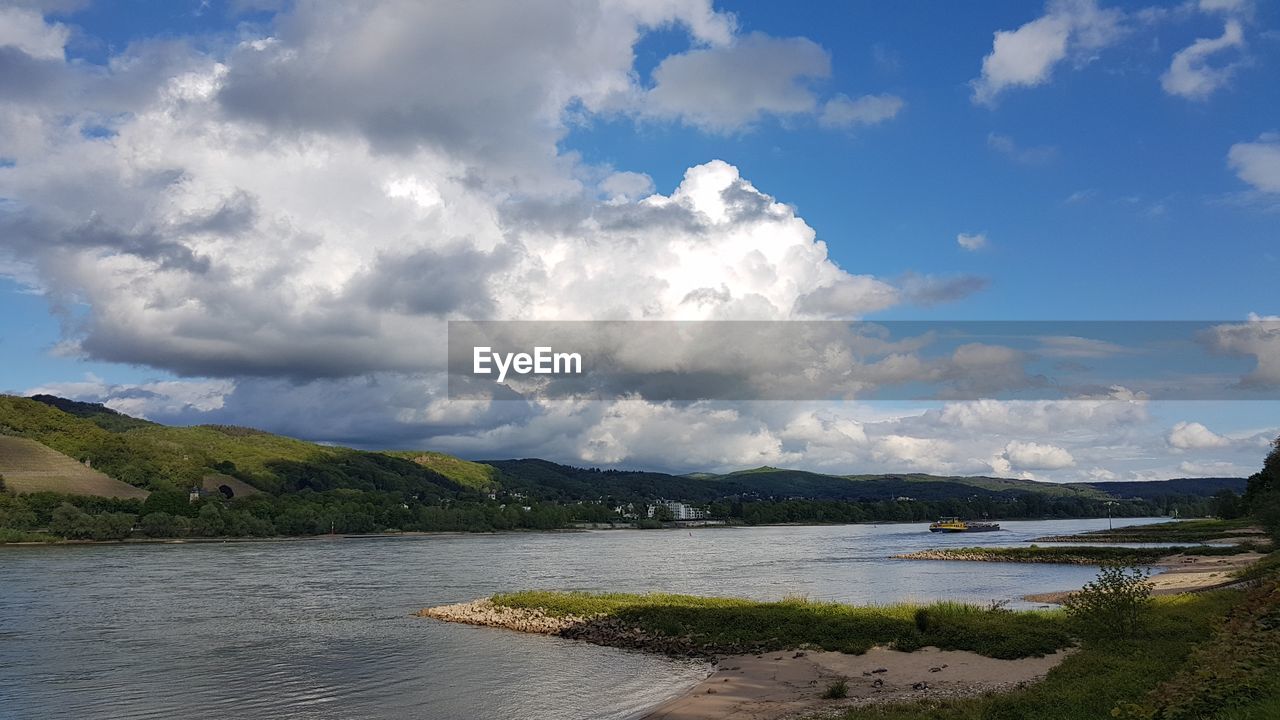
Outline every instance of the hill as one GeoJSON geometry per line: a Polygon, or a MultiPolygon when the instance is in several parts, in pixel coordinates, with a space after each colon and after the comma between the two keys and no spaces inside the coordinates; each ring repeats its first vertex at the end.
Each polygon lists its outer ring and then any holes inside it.
{"type": "Polygon", "coordinates": [[[1198,479],[1121,483],[1064,484],[982,476],[938,476],[918,474],[835,475],[770,467],[762,467],[722,474],[700,473],[676,475],[654,472],[583,468],[535,459],[488,460],[484,463],[497,469],[499,482],[507,489],[536,497],[561,501],[661,498],[700,502],[735,496],[757,499],[859,502],[907,498],[919,501],[939,501],[978,498],[989,499],[1034,496],[1057,501],[1099,502],[1118,499],[1153,500],[1174,497],[1209,497],[1223,488],[1243,492],[1245,479],[1198,479]]]}
{"type": "Polygon", "coordinates": [[[85,495],[107,497],[144,499],[150,494],[146,491],[114,479],[44,445],[29,439],[0,436],[0,474],[5,488],[14,493],[54,492],[72,495],[85,495]]]}
{"type": "Polygon", "coordinates": [[[20,437],[38,442],[69,457],[90,459],[94,469],[136,488],[183,490],[203,482],[205,475],[222,473],[268,493],[287,493],[305,490],[324,491],[343,489],[407,493],[424,501],[454,497],[466,490],[463,484],[416,462],[379,453],[320,445],[248,428],[218,425],[171,427],[131,418],[100,406],[42,396],[38,399],[0,396],[0,436],[20,437]]]}

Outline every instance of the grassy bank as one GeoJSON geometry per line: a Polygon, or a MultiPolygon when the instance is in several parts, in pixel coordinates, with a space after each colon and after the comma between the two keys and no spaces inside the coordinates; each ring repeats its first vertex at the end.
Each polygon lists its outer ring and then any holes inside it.
{"type": "Polygon", "coordinates": [[[1112,717],[1112,710],[1126,703],[1142,702],[1158,684],[1176,676],[1198,644],[1212,638],[1213,629],[1242,598],[1240,591],[1221,591],[1156,599],[1145,633],[1132,639],[1086,641],[1079,652],[1067,658],[1040,683],[1012,692],[966,699],[934,701],[853,709],[841,716],[847,720],[913,720],[923,718],[934,720],[981,720],[1035,718],[1039,720],[1080,720],[1112,717]]]}
{"type": "Polygon", "coordinates": [[[977,547],[934,549],[893,556],[902,559],[925,560],[947,560],[1026,563],[1148,565],[1157,563],[1173,555],[1217,556],[1234,555],[1248,552],[1249,548],[1237,545],[1225,546],[1181,546],[1154,548],[1093,547],[1085,546],[1047,547],[1034,545],[1027,547],[977,547]]]}
{"type": "MultiPolygon", "coordinates": [[[[1048,654],[1072,644],[1063,614],[1055,611],[1012,612],[986,609],[958,603],[915,605],[856,606],[795,600],[768,602],[658,594],[595,594],[531,591],[493,596],[492,602],[499,606],[540,611],[552,617],[581,616],[616,630],[623,628],[653,637],[682,639],[708,654],[730,654],[810,647],[859,654],[873,646],[884,645],[907,651],[930,645],[944,649],[972,651],[990,657],[1008,659],[1048,654]]],[[[584,639],[597,640],[614,636],[589,633],[584,639]]]]}
{"type": "Polygon", "coordinates": [[[1265,542],[1266,537],[1254,527],[1250,520],[1199,519],[1117,528],[1113,530],[1101,530],[1071,535],[1049,536],[1037,538],[1036,542],[1097,542],[1101,543],[1152,542],[1199,543],[1215,540],[1252,541],[1265,542]]]}

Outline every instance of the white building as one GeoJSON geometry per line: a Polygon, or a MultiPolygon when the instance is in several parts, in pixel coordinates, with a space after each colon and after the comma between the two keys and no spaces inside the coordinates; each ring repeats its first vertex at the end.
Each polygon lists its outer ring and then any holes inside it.
{"type": "Polygon", "coordinates": [[[672,501],[663,501],[658,504],[664,506],[670,510],[674,520],[697,520],[706,518],[706,511],[680,502],[672,501]]]}

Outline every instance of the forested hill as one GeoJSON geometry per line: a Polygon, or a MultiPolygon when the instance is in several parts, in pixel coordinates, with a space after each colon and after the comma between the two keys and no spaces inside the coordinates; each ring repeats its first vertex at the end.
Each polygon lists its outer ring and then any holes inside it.
{"type": "Polygon", "coordinates": [[[1103,500],[1114,499],[1152,499],[1170,496],[1209,497],[1224,489],[1243,493],[1244,478],[1181,479],[1162,481],[1077,484],[1062,484],[980,476],[939,476],[917,474],[835,475],[766,467],[724,474],[698,473],[686,475],[574,467],[540,459],[482,460],[498,470],[503,488],[549,499],[571,501],[602,498],[658,497],[700,502],[731,496],[778,500],[797,499],[828,501],[876,501],[903,498],[931,501],[977,497],[996,498],[1032,494],[1057,499],[1103,500]]]}

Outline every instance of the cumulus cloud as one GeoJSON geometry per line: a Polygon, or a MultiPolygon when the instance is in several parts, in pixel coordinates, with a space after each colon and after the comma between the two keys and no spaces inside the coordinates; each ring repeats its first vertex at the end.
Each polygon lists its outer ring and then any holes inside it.
{"type": "Polygon", "coordinates": [[[1175,54],[1169,68],[1161,77],[1161,84],[1165,92],[1193,100],[1205,100],[1215,91],[1226,84],[1238,67],[1238,63],[1229,63],[1216,66],[1209,63],[1211,58],[1228,50],[1242,47],[1244,43],[1243,27],[1240,21],[1230,18],[1225,24],[1222,34],[1216,38],[1201,38],[1175,54]]]}
{"type": "Polygon", "coordinates": [[[10,273],[28,278],[59,308],[83,305],[88,311],[67,322],[69,347],[85,357],[161,368],[183,376],[329,378],[443,368],[439,337],[448,318],[563,319],[746,319],[849,318],[908,302],[935,303],[973,290],[980,282],[969,278],[912,279],[904,284],[842,269],[796,210],[756,188],[727,163],[714,160],[689,169],[680,185],[663,195],[644,174],[587,167],[557,147],[571,112],[612,112],[637,91],[633,46],[649,29],[675,25],[687,31],[696,47],[660,67],[653,90],[684,117],[676,98],[698,69],[781,71],[766,83],[758,77],[706,107],[711,126],[817,103],[803,79],[827,74],[826,52],[808,40],[737,35],[733,18],[695,0],[666,3],[607,3],[579,10],[567,4],[536,12],[501,12],[484,5],[442,6],[388,1],[359,7],[304,2],[279,15],[267,36],[249,37],[216,55],[174,45],[135,50],[90,73],[57,59],[63,30],[26,10],[16,43],[74,78],[63,97],[41,97],[0,115],[0,155],[15,161],[0,170],[0,230],[10,273]],[[84,132],[107,117],[104,132],[84,132]]]}
{"type": "Polygon", "coordinates": [[[1257,141],[1233,144],[1228,153],[1228,163],[1241,180],[1251,185],[1257,190],[1264,193],[1280,193],[1280,134],[1271,133],[1260,136],[1257,141]]]}
{"type": "Polygon", "coordinates": [[[1012,441],[1006,445],[1001,457],[1013,468],[1021,470],[1057,470],[1073,466],[1075,461],[1071,454],[1065,449],[1055,445],[1032,442],[1012,441]]]}
{"type": "Polygon", "coordinates": [[[1184,421],[1176,424],[1169,433],[1167,441],[1171,447],[1181,450],[1193,450],[1223,447],[1229,445],[1231,441],[1224,437],[1213,432],[1201,423],[1184,421]]]}
{"type": "Polygon", "coordinates": [[[970,252],[982,250],[988,247],[989,242],[986,233],[959,233],[956,237],[957,244],[963,249],[970,252]]]}
{"type": "Polygon", "coordinates": [[[1247,322],[1214,326],[1205,332],[1204,339],[1210,349],[1221,353],[1251,357],[1257,362],[1254,369],[1240,380],[1241,387],[1275,388],[1280,386],[1280,317],[1251,314],[1247,322]]]}
{"type": "Polygon", "coordinates": [[[1048,82],[1055,67],[1069,58],[1079,65],[1089,62],[1098,51],[1116,42],[1124,35],[1123,14],[1118,10],[1100,8],[1095,0],[1054,0],[1048,4],[1044,15],[1013,30],[1003,30],[995,32],[992,50],[984,59],[980,76],[972,82],[974,103],[990,105],[1004,92],[1012,88],[1037,86],[1048,82]]]}

